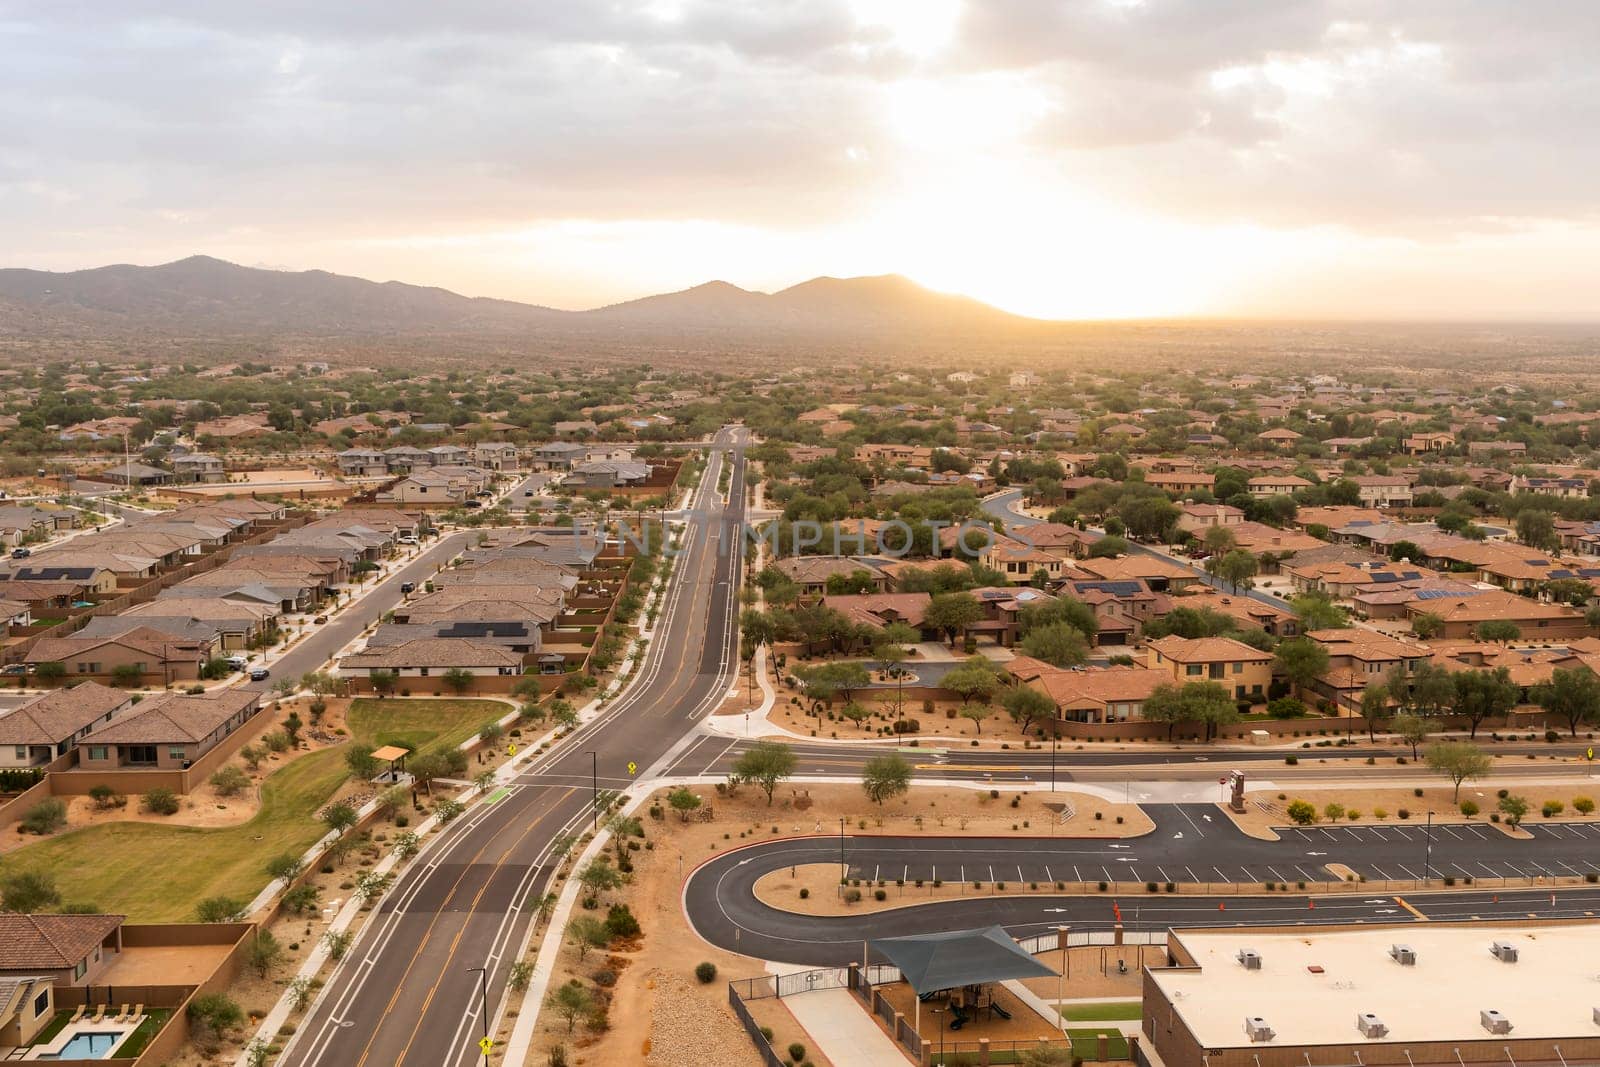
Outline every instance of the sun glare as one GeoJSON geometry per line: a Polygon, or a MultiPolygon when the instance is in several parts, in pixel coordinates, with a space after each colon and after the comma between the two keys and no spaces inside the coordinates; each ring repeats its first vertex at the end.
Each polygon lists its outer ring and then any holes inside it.
{"type": "Polygon", "coordinates": [[[950,41],[962,8],[961,0],[849,0],[849,9],[860,26],[886,31],[892,46],[919,57],[934,55],[950,41]]]}

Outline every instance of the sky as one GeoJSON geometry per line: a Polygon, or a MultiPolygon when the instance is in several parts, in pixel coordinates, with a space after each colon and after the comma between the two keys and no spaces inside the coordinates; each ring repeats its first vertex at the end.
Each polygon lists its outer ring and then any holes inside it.
{"type": "Polygon", "coordinates": [[[326,269],[573,309],[719,280],[768,291],[818,275],[902,273],[926,285],[1047,318],[1222,316],[1370,319],[1596,319],[1600,256],[1600,8],[1586,0],[854,0],[273,0],[0,0],[0,265],[68,270],[114,262],[161,263],[199,252],[255,266],[326,269]]]}

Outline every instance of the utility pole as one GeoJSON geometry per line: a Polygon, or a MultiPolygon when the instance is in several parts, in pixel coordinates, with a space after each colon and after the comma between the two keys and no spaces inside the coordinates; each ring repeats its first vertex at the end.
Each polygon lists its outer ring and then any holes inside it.
{"type": "Polygon", "coordinates": [[[840,835],[839,839],[841,872],[840,879],[842,884],[847,875],[847,868],[845,862],[845,827],[846,819],[841,816],[840,823],[840,835]]]}

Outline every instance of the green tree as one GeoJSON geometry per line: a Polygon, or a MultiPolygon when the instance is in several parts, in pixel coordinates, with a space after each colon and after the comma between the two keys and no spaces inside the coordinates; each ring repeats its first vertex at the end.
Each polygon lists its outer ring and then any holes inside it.
{"type": "Polygon", "coordinates": [[[1053,623],[1033,630],[1023,637],[1019,646],[1023,654],[1061,668],[1082,665],[1088,658],[1088,645],[1082,633],[1077,629],[1065,623],[1053,623]]]}
{"type": "Polygon", "coordinates": [[[473,685],[474,675],[466,668],[454,667],[445,671],[442,676],[445,682],[449,686],[458,694],[465,694],[473,685]]]}
{"type": "Polygon", "coordinates": [[[967,626],[983,619],[983,608],[974,596],[965,592],[951,592],[933,596],[924,612],[924,625],[944,632],[952,646],[967,626]]]}
{"type": "Polygon", "coordinates": [[[227,896],[219,895],[202,899],[195,906],[196,921],[203,923],[222,923],[238,921],[244,913],[245,903],[227,896]]]}
{"type": "Polygon", "coordinates": [[[1407,712],[1394,717],[1390,725],[1395,734],[1405,743],[1411,747],[1413,760],[1417,759],[1420,745],[1425,743],[1431,731],[1430,720],[1422,716],[1407,712]]]}
{"type": "Polygon", "coordinates": [[[346,765],[354,776],[363,781],[369,780],[377,774],[380,768],[379,763],[372,755],[374,748],[371,744],[353,743],[345,750],[344,757],[346,765]]]}
{"type": "Polygon", "coordinates": [[[37,913],[60,904],[62,897],[51,874],[40,871],[13,871],[0,878],[0,905],[6,912],[25,913],[37,913]]]}
{"type": "Polygon", "coordinates": [[[778,785],[793,775],[797,763],[795,754],[789,745],[773,741],[758,741],[743,753],[734,765],[732,773],[738,780],[755,783],[765,793],[768,805],[772,803],[773,795],[778,785]]]}
{"type": "Polygon", "coordinates": [[[1374,683],[1368,685],[1362,692],[1360,700],[1361,712],[1367,726],[1370,741],[1375,741],[1376,730],[1389,718],[1390,698],[1387,686],[1381,683],[1374,683]]]}
{"type": "Polygon", "coordinates": [[[1259,563],[1255,555],[1244,549],[1235,549],[1219,556],[1213,556],[1206,561],[1206,570],[1228,585],[1235,592],[1252,587],[1252,580],[1259,571],[1259,563]]]}
{"type": "Polygon", "coordinates": [[[1520,691],[1504,666],[1493,670],[1469,670],[1456,672],[1453,679],[1455,692],[1454,710],[1468,719],[1470,724],[1469,737],[1475,738],[1476,730],[1485,719],[1505,715],[1516,705],[1520,691]]]}
{"type": "Polygon", "coordinates": [[[1533,699],[1549,715],[1567,723],[1571,737],[1575,738],[1580,725],[1592,725],[1600,720],[1600,677],[1584,665],[1569,669],[1555,668],[1549,681],[1534,690],[1533,699]]]}
{"type": "Polygon", "coordinates": [[[1305,593],[1291,599],[1291,607],[1295,612],[1302,631],[1349,628],[1350,624],[1347,612],[1327,597],[1319,593],[1305,593]]]}
{"type": "Polygon", "coordinates": [[[1412,617],[1411,626],[1413,634],[1420,639],[1429,640],[1441,634],[1444,628],[1444,620],[1440,615],[1430,612],[1422,612],[1412,617]]]}
{"type": "Polygon", "coordinates": [[[1478,640],[1488,642],[1508,642],[1516,640],[1521,637],[1521,630],[1515,623],[1509,620],[1487,620],[1480,623],[1475,627],[1474,634],[1478,640]]]}
{"type": "Polygon", "coordinates": [[[1492,758],[1471,742],[1451,741],[1439,741],[1429,746],[1426,755],[1426,761],[1428,768],[1450,779],[1454,786],[1453,801],[1459,801],[1459,789],[1464,780],[1481,778],[1492,770],[1492,758]]]}
{"type": "Polygon", "coordinates": [[[987,700],[1000,688],[1001,680],[993,664],[987,658],[974,654],[944,675],[940,682],[941,687],[960,696],[964,705],[975,699],[987,700]]]}
{"type": "Polygon", "coordinates": [[[1205,550],[1214,555],[1221,555],[1231,551],[1237,547],[1237,540],[1235,534],[1230,528],[1220,525],[1214,525],[1206,528],[1201,540],[1205,550]]]}
{"type": "MultiPolygon", "coordinates": [[[[569,1034],[573,1030],[576,1020],[595,1011],[595,1002],[591,992],[577,979],[573,979],[552,991],[549,1000],[550,1006],[567,1024],[569,1034]]],[[[580,953],[586,953],[587,949],[580,948],[580,953]]],[[[600,920],[593,920],[598,924],[600,920]]]]}
{"type": "Polygon", "coordinates": [[[624,876],[612,863],[608,854],[602,854],[591,861],[578,873],[578,881],[588,895],[597,897],[608,891],[615,890],[623,884],[624,876]]]}
{"type": "Polygon", "coordinates": [[[247,954],[248,962],[261,978],[267,978],[283,959],[285,950],[270,930],[258,927],[247,954]]]}
{"type": "Polygon", "coordinates": [[[700,797],[687,787],[679,786],[671,791],[668,795],[668,803],[680,816],[681,821],[686,823],[691,812],[699,809],[703,805],[700,797]]]}
{"type": "Polygon", "coordinates": [[[1280,642],[1275,655],[1274,671],[1284,677],[1298,690],[1305,692],[1309,690],[1312,684],[1329,669],[1329,654],[1324,646],[1307,637],[1297,637],[1280,642]]]}
{"type": "Polygon", "coordinates": [[[1525,817],[1530,806],[1526,798],[1518,795],[1509,795],[1499,799],[1498,806],[1499,811],[1504,815],[1506,824],[1512,827],[1518,827],[1525,817]]]}
{"type": "Polygon", "coordinates": [[[1019,686],[1007,691],[1001,699],[1002,705],[1025,736],[1034,722],[1042,722],[1054,716],[1056,709],[1056,705],[1047,694],[1028,686],[1019,686]]]}
{"type": "Polygon", "coordinates": [[[898,754],[890,753],[870,758],[863,767],[862,787],[869,799],[880,806],[887,800],[907,792],[911,777],[911,765],[898,754]]]}
{"type": "Polygon", "coordinates": [[[203,993],[192,997],[186,1010],[189,1023],[198,1043],[204,1046],[215,1046],[227,1032],[238,1027],[243,1023],[244,1015],[238,1004],[223,993],[203,993]]]}
{"type": "Polygon", "coordinates": [[[1529,547],[1550,552],[1557,551],[1560,547],[1560,539],[1555,529],[1554,518],[1551,512],[1534,508],[1526,508],[1517,514],[1514,521],[1518,540],[1529,547]]]}
{"type": "Polygon", "coordinates": [[[960,710],[959,715],[975,724],[975,734],[981,735],[982,723],[991,717],[994,709],[986,703],[964,705],[960,710]]]}

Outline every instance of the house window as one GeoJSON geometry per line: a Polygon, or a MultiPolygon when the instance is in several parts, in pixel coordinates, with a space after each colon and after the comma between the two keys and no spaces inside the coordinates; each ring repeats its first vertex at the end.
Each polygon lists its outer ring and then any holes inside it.
{"type": "Polygon", "coordinates": [[[171,746],[168,750],[169,759],[174,760],[181,761],[186,758],[186,753],[184,748],[180,746],[171,746]]]}
{"type": "Polygon", "coordinates": [[[108,759],[108,746],[100,745],[95,746],[89,746],[89,759],[95,761],[103,761],[108,759]]]}
{"type": "Polygon", "coordinates": [[[82,979],[86,974],[88,967],[87,960],[81,960],[74,966],[74,980],[82,979]]]}
{"type": "Polygon", "coordinates": [[[419,670],[419,676],[425,677],[429,676],[430,668],[426,667],[420,667],[419,670]]]}
{"type": "Polygon", "coordinates": [[[1243,668],[1243,664],[1239,662],[1235,662],[1231,666],[1232,673],[1237,674],[1242,673],[1243,668]]]}
{"type": "Polygon", "coordinates": [[[14,759],[25,762],[28,758],[28,750],[27,746],[22,745],[14,746],[14,759]]]}
{"type": "Polygon", "coordinates": [[[1203,669],[1202,665],[1191,664],[1186,666],[1185,671],[1187,676],[1199,676],[1203,673],[1203,669]]]}
{"type": "Polygon", "coordinates": [[[47,989],[38,994],[33,1003],[33,1015],[37,1017],[42,1015],[49,1010],[50,1002],[50,991],[47,989]]]}

